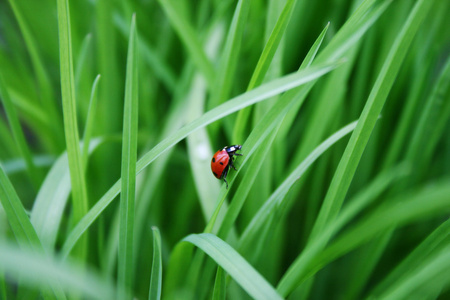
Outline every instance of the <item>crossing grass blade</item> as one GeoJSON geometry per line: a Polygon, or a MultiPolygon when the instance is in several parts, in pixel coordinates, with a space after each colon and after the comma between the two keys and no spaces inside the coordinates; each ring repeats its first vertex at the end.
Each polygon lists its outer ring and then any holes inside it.
{"type": "Polygon", "coordinates": [[[212,234],[205,233],[203,234],[193,234],[186,237],[183,240],[191,243],[202,249],[206,253],[219,265],[251,296],[256,299],[269,299],[273,300],[278,299],[282,299],[280,296],[270,284],[244,259],[230,246],[219,238],[212,234]]]}
{"type": "Polygon", "coordinates": [[[402,278],[402,280],[379,296],[383,299],[397,299],[413,297],[415,295],[419,294],[423,297],[435,297],[439,294],[437,292],[449,284],[448,270],[450,267],[450,247],[447,247],[423,261],[421,265],[417,267],[417,269],[402,278]]]}
{"type": "Polygon", "coordinates": [[[138,98],[137,41],[136,18],[134,14],[131,22],[128,52],[125,91],[122,148],[121,193],[120,202],[119,240],[118,255],[118,294],[120,299],[125,299],[128,291],[131,291],[133,282],[133,254],[134,250],[133,245],[134,240],[133,238],[135,215],[136,172],[138,123],[138,98]]]}
{"type": "MultiPolygon", "coordinates": [[[[297,89],[297,93],[290,91],[281,97],[291,98],[291,101],[296,102],[292,105],[296,106],[290,110],[283,116],[277,120],[278,125],[269,135],[265,144],[267,147],[260,147],[255,155],[255,156],[261,159],[255,159],[250,162],[251,164],[246,171],[249,176],[244,176],[242,182],[238,188],[238,190],[231,202],[230,208],[227,211],[223,222],[220,226],[220,237],[226,238],[232,225],[235,221],[253,184],[255,177],[251,174],[257,174],[263,163],[267,154],[267,149],[272,143],[274,138],[279,132],[280,128],[291,128],[286,123],[282,124],[280,120],[284,122],[287,120],[284,119],[288,117],[292,111],[298,111],[302,105],[307,94],[307,91],[302,92],[297,89]]],[[[299,69],[302,70],[311,65],[318,51],[328,29],[328,24],[318,37],[303,61],[299,69]]],[[[283,99],[279,99],[278,102],[270,109],[273,111],[279,110],[280,103],[283,103],[283,99]]],[[[260,129],[270,124],[271,120],[263,118],[260,129]]]]}
{"type": "Polygon", "coordinates": [[[383,172],[367,187],[362,191],[358,193],[342,211],[335,220],[328,224],[321,235],[307,244],[302,252],[297,258],[285,274],[280,281],[279,286],[288,285],[300,284],[307,280],[310,275],[311,262],[318,257],[329,241],[336,234],[362,211],[377,199],[377,197],[396,181],[408,174],[410,170],[404,164],[396,168],[383,172]],[[293,280],[289,284],[288,280],[293,280]]]}
{"type": "Polygon", "coordinates": [[[333,219],[337,214],[341,206],[357,167],[368,141],[383,106],[406,54],[410,44],[422,21],[431,7],[433,1],[418,1],[412,11],[404,27],[397,37],[395,42],[390,51],[380,72],[367,101],[356,128],[352,135],[331,183],[318,217],[311,234],[311,239],[320,233],[326,223],[333,219]]]}
{"type": "Polygon", "coordinates": [[[332,244],[323,251],[313,263],[315,265],[313,273],[331,261],[366,243],[377,235],[391,230],[392,227],[396,227],[403,226],[412,222],[425,219],[436,216],[441,216],[447,214],[450,210],[449,204],[450,187],[448,178],[444,178],[433,184],[418,188],[408,194],[389,199],[388,204],[384,205],[340,235],[332,244]]]}
{"type": "Polygon", "coordinates": [[[450,219],[444,222],[437,228],[418,246],[414,250],[411,254],[407,257],[381,282],[380,282],[370,294],[377,298],[385,291],[387,291],[389,286],[392,286],[404,276],[409,270],[418,269],[417,265],[420,264],[437,251],[448,245],[450,229],[450,219]]]}
{"type": "MultiPolygon", "coordinates": [[[[248,86],[247,91],[251,90],[258,86],[262,83],[280,43],[289,22],[296,0],[287,0],[285,5],[266,44],[251,78],[248,86]]],[[[239,112],[234,129],[232,140],[243,140],[243,132],[250,113],[250,107],[239,112]]]]}
{"type": "MultiPolygon", "coordinates": [[[[205,113],[201,117],[186,125],[165,139],[144,155],[137,163],[137,173],[139,173],[155,159],[184,138],[190,133],[238,110],[300,85],[314,80],[336,67],[339,64],[334,63],[313,67],[295,74],[288,75],[263,85],[258,88],[234,98],[216,108],[205,113]]],[[[67,237],[62,249],[62,256],[66,257],[80,237],[102,212],[114,199],[120,192],[121,181],[119,180],[112,186],[92,208],[67,237]]]]}
{"type": "Polygon", "coordinates": [[[312,164],[314,162],[327,150],[335,143],[347,134],[353,131],[356,126],[357,122],[353,122],[340,130],[331,136],[310,153],[310,155],[292,172],[289,175],[279,186],[277,189],[264,204],[255,215],[241,236],[240,241],[239,249],[245,253],[247,253],[254,237],[260,234],[262,227],[270,216],[273,215],[273,211],[282,206],[286,195],[292,186],[312,164]]]}

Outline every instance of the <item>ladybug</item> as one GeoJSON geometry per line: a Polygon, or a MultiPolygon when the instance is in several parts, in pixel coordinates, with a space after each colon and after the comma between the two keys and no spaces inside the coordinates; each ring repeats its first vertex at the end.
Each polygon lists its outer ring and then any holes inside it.
{"type": "Polygon", "coordinates": [[[234,145],[229,147],[227,146],[220,150],[215,153],[211,161],[211,169],[214,176],[219,179],[223,179],[226,184],[227,189],[228,185],[226,179],[230,165],[235,171],[236,169],[233,164],[234,156],[243,156],[235,152],[242,149],[242,145],[234,145]]]}

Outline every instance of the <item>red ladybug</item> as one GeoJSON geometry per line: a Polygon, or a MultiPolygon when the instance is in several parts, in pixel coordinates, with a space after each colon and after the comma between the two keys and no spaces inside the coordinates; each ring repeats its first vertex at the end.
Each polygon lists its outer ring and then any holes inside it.
{"type": "Polygon", "coordinates": [[[235,153],[243,147],[240,145],[234,145],[229,147],[226,146],[222,149],[216,152],[213,157],[211,161],[211,169],[215,177],[219,179],[224,179],[227,189],[228,185],[226,178],[230,166],[236,170],[233,164],[234,156],[242,156],[242,154],[235,153]]]}

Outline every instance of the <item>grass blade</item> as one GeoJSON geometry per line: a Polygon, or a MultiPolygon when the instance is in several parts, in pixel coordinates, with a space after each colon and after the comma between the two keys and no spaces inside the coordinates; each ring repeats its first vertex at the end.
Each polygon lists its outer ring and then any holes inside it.
{"type": "Polygon", "coordinates": [[[272,286],[241,256],[230,246],[219,238],[212,234],[205,233],[203,234],[192,234],[183,239],[183,240],[191,243],[202,249],[206,253],[222,267],[249,295],[256,299],[267,299],[269,300],[282,299],[272,286]]]}
{"type": "MultiPolygon", "coordinates": [[[[0,164],[0,202],[5,212],[11,228],[21,248],[32,253],[35,255],[44,253],[44,250],[37,234],[15,190],[0,164]]],[[[65,300],[65,296],[60,288],[58,283],[56,280],[52,285],[53,293],[47,288],[48,282],[46,279],[46,284],[41,287],[45,299],[53,299],[55,296],[65,300]]],[[[3,248],[3,243],[1,249],[3,248]]]]}
{"type": "Polygon", "coordinates": [[[218,72],[215,86],[215,90],[209,102],[211,106],[216,106],[228,98],[231,88],[231,86],[238,61],[239,54],[241,46],[241,42],[244,32],[245,21],[246,21],[250,7],[251,1],[247,0],[240,0],[237,4],[229,30],[220,62],[219,70],[225,70],[222,72],[218,72]]]}
{"type": "MultiPolygon", "coordinates": [[[[165,139],[144,155],[137,163],[137,173],[139,173],[155,159],[184,138],[190,133],[203,127],[238,110],[281,93],[305,83],[312,81],[335,68],[338,64],[334,63],[309,68],[295,74],[288,75],[263,85],[258,88],[236,97],[209,111],[197,119],[178,130],[165,139]]],[[[114,199],[120,192],[121,181],[119,180],[109,189],[72,231],[67,238],[63,246],[62,251],[63,257],[67,256],[80,237],[102,212],[114,199]]]]}
{"type": "Polygon", "coordinates": [[[333,219],[337,214],[341,206],[357,167],[382,108],[384,104],[412,40],[419,27],[421,22],[430,8],[433,1],[426,1],[420,0],[416,4],[403,28],[391,49],[387,58],[370,94],[355,130],[351,137],[334,176],[319,214],[310,236],[311,240],[319,235],[326,223],[333,219]]]}
{"type": "MultiPolygon", "coordinates": [[[[71,190],[70,173],[68,162],[67,153],[65,152],[55,162],[48,173],[35,199],[31,213],[30,219],[44,247],[49,252],[53,252],[60,224],[67,201],[71,190]]],[[[89,151],[92,152],[104,142],[100,139],[96,139],[91,142],[89,151]]]]}
{"type": "MultiPolygon", "coordinates": [[[[0,241],[1,245],[0,250],[0,269],[7,272],[11,277],[25,285],[40,288],[48,283],[48,281],[60,283],[65,290],[77,296],[81,293],[90,299],[114,299],[115,294],[112,283],[104,280],[94,273],[73,265],[63,264],[44,255],[20,249],[5,241],[0,241]]],[[[57,299],[65,299],[64,295],[57,297],[57,299]]]]}
{"type": "Polygon", "coordinates": [[[157,300],[161,299],[162,275],[162,263],[161,242],[161,238],[160,233],[157,227],[152,227],[153,235],[153,261],[152,266],[150,283],[149,292],[149,300],[157,300]]]}
{"type": "MultiPolygon", "coordinates": [[[[242,181],[238,188],[238,190],[230,203],[231,203],[230,207],[227,211],[224,221],[221,225],[219,236],[226,238],[231,227],[235,221],[253,184],[255,177],[251,174],[257,174],[262,164],[265,160],[264,158],[267,154],[267,150],[273,142],[273,138],[276,136],[281,125],[281,121],[286,122],[285,118],[289,116],[295,117],[292,112],[296,113],[303,103],[307,93],[308,87],[302,91],[290,91],[281,97],[291,97],[291,100],[295,108],[289,110],[286,115],[278,119],[275,123],[279,124],[277,128],[272,131],[271,135],[267,139],[268,142],[264,143],[266,147],[260,147],[255,155],[256,157],[260,157],[260,159],[255,159],[251,161],[251,165],[247,168],[247,172],[250,176],[244,176],[242,181]]],[[[302,70],[311,65],[328,29],[328,24],[316,40],[315,42],[306,56],[299,69],[302,70]]],[[[266,126],[272,121],[265,116],[258,126],[255,128],[261,128],[266,126]]],[[[273,111],[277,111],[285,99],[281,99],[270,109],[273,111]]]]}
{"type": "Polygon", "coordinates": [[[185,14],[181,11],[182,6],[171,0],[159,0],[159,2],[178,35],[184,44],[192,59],[205,78],[208,82],[209,87],[213,87],[213,80],[215,76],[215,72],[212,65],[207,56],[192,26],[188,21],[185,14]]]}
{"type": "Polygon", "coordinates": [[[394,286],[381,295],[379,299],[402,299],[411,298],[417,295],[420,295],[425,298],[435,298],[437,291],[440,291],[443,287],[448,286],[450,279],[449,273],[450,263],[450,247],[446,247],[437,254],[427,259],[413,272],[404,277],[394,286]]]}
{"type": "Polygon", "coordinates": [[[82,157],[83,165],[86,166],[87,162],[90,142],[95,123],[96,114],[97,108],[97,87],[100,79],[100,75],[98,75],[94,81],[91,92],[88,113],[86,123],[83,136],[83,146],[82,157]]]}
{"type": "Polygon", "coordinates": [[[19,244],[24,248],[33,250],[39,252],[43,250],[40,241],[32,224],[14,188],[5,173],[2,166],[0,166],[0,200],[12,230],[19,244]]]}
{"type": "MultiPolygon", "coordinates": [[[[287,0],[287,1],[269,38],[266,44],[258,62],[248,86],[247,91],[251,90],[262,83],[280,43],[289,22],[296,0],[287,0]]],[[[250,113],[250,107],[239,112],[235,125],[232,139],[238,141],[243,139],[243,132],[250,113]]]]}
{"type": "MultiPolygon", "coordinates": [[[[68,157],[72,190],[73,214],[73,220],[76,224],[88,211],[88,200],[82,160],[79,140],[76,109],[75,88],[72,50],[71,39],[70,16],[68,0],[58,0],[57,3],[59,36],[60,62],[62,101],[64,120],[64,126],[68,157]]],[[[79,256],[82,260],[85,256],[87,237],[80,246],[79,256]]]]}
{"type": "Polygon", "coordinates": [[[216,277],[212,299],[215,300],[225,300],[226,298],[226,280],[225,275],[226,275],[222,268],[219,266],[217,269],[216,277]]]}
{"type": "Polygon", "coordinates": [[[371,204],[381,193],[385,191],[387,187],[400,178],[405,176],[409,170],[403,165],[398,168],[381,173],[370,185],[354,197],[334,221],[327,225],[322,234],[317,238],[308,243],[303,251],[297,258],[282,278],[277,289],[282,289],[286,286],[291,286],[298,285],[307,279],[309,274],[306,272],[310,270],[311,263],[321,252],[327,244],[331,238],[353,219],[365,208],[371,204]]]}
{"type": "Polygon", "coordinates": [[[435,230],[405,259],[401,263],[380,283],[376,287],[371,294],[377,298],[385,291],[387,291],[389,286],[391,286],[409,271],[413,269],[412,266],[416,265],[426,260],[431,254],[435,252],[444,246],[448,245],[448,241],[450,233],[450,219],[448,219],[435,230]]]}
{"type": "Polygon", "coordinates": [[[318,269],[337,258],[351,251],[374,238],[381,233],[389,231],[395,226],[402,226],[418,220],[421,220],[435,216],[441,216],[447,214],[450,210],[449,201],[450,203],[450,191],[449,178],[444,178],[433,184],[429,184],[425,186],[408,193],[386,201],[387,205],[381,207],[346,231],[339,236],[329,247],[325,249],[313,263],[318,269]]]}
{"type": "Polygon", "coordinates": [[[346,135],[353,131],[357,124],[357,122],[353,122],[340,130],[331,136],[310,153],[310,155],[292,172],[289,175],[259,210],[255,215],[241,236],[239,249],[246,253],[248,252],[250,244],[254,236],[258,234],[263,226],[276,208],[281,206],[286,194],[292,186],[320,156],[334,144],[346,135]]]}
{"type": "Polygon", "coordinates": [[[20,154],[25,161],[30,178],[33,185],[36,190],[38,189],[41,181],[37,168],[33,160],[32,155],[25,138],[24,133],[22,130],[18,116],[10,97],[5,84],[3,78],[2,74],[0,74],[0,97],[7,115],[11,130],[15,141],[19,150],[20,154]]]}
{"type": "MultiPolygon", "coordinates": [[[[42,102],[45,108],[44,111],[47,115],[46,117],[52,120],[59,125],[61,121],[56,104],[51,82],[50,77],[44,66],[45,64],[43,57],[39,52],[39,44],[34,38],[31,30],[19,8],[18,2],[12,0],[8,0],[14,12],[14,14],[20,27],[25,43],[30,56],[33,67],[39,84],[40,96],[42,102]]],[[[61,142],[63,137],[60,128],[62,126],[53,126],[51,132],[53,132],[56,139],[61,142]]]]}
{"type": "Polygon", "coordinates": [[[118,253],[119,254],[118,265],[119,299],[125,299],[127,291],[131,290],[133,281],[133,240],[135,205],[136,179],[137,143],[138,125],[138,81],[137,58],[137,44],[136,17],[134,13],[131,22],[129,44],[128,48],[127,69],[125,91],[125,96],[122,147],[122,168],[121,172],[122,184],[122,191],[120,199],[119,244],[118,253]]]}

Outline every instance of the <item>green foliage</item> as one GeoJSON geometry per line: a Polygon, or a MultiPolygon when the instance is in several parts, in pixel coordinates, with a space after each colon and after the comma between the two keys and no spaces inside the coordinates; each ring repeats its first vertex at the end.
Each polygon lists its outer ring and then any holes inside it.
{"type": "Polygon", "coordinates": [[[0,298],[10,299],[147,299],[363,299],[447,298],[450,294],[449,220],[450,206],[450,74],[448,22],[449,1],[428,0],[264,1],[197,1],[175,0],[125,1],[13,0],[0,2],[0,298]],[[229,188],[212,176],[209,163],[214,152],[226,145],[242,144],[243,148],[228,176],[229,188]]]}

